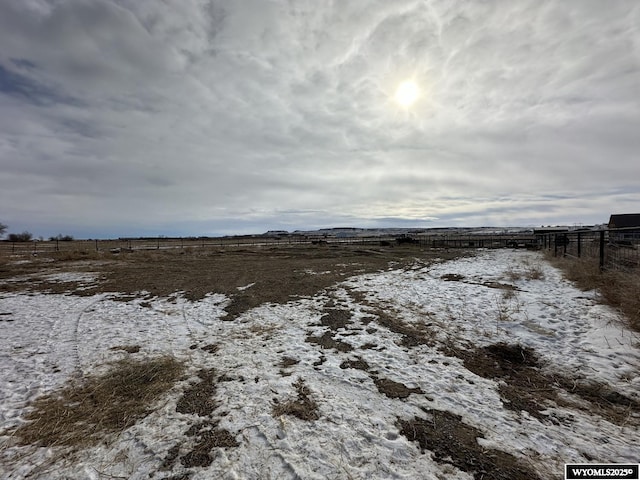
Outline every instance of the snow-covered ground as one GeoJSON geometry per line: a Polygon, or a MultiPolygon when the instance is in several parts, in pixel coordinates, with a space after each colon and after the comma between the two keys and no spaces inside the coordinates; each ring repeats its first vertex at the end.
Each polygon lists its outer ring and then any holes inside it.
{"type": "MultiPolygon", "coordinates": [[[[265,304],[248,311],[233,322],[223,321],[228,297],[215,293],[196,303],[183,299],[179,292],[169,298],[119,300],[109,293],[92,296],[13,292],[0,295],[0,432],[18,425],[30,401],[63,385],[71,376],[96,372],[118,358],[171,354],[186,363],[194,381],[197,370],[212,368],[227,378],[217,384],[218,424],[233,434],[240,446],[212,451],[213,462],[207,467],[184,467],[178,460],[169,472],[159,469],[171,446],[188,444],[185,432],[198,419],[176,411],[176,403],[190,381],[181,381],[149,416],[113,439],[70,457],[57,457],[55,449],[18,447],[5,434],[0,453],[1,478],[169,478],[191,473],[190,479],[231,478],[262,479],[388,479],[470,479],[474,476],[436,459],[399,433],[398,419],[427,418],[426,409],[449,411],[461,416],[464,423],[481,430],[480,446],[509,453],[536,470],[542,478],[561,478],[565,462],[639,462],[639,414],[631,412],[627,424],[617,425],[584,410],[552,405],[546,412],[566,421],[548,422],[505,408],[497,380],[481,377],[466,369],[461,359],[446,354],[443,345],[485,346],[500,342],[519,343],[535,350],[548,370],[607,383],[614,391],[640,401],[640,343],[636,334],[624,329],[616,312],[597,303],[594,293],[577,290],[535,252],[491,249],[459,260],[355,276],[312,297],[281,304],[265,304]],[[310,421],[273,413],[273,404],[295,397],[294,382],[303,378],[319,408],[319,419],[310,421]],[[408,325],[428,325],[433,337],[432,345],[403,346],[401,335],[376,322],[376,312],[385,311],[408,325]],[[307,341],[330,330],[320,322],[328,310],[337,308],[351,312],[351,323],[330,333],[354,349],[342,352],[307,341]],[[390,398],[379,392],[372,374],[422,390],[405,398],[390,398]],[[364,360],[370,369],[345,368],[344,361],[364,360]],[[139,352],[129,353],[113,347],[139,345],[139,352]],[[284,367],[285,356],[298,362],[284,367]],[[193,348],[215,344],[218,350],[193,348]],[[495,287],[510,285],[516,290],[495,287]]],[[[91,275],[76,275],[72,280],[93,282],[91,275]]],[[[67,277],[48,276],[49,283],[67,277]]]]}

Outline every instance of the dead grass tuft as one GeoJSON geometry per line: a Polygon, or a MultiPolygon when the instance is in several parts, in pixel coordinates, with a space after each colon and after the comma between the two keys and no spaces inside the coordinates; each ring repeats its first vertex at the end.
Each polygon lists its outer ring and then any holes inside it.
{"type": "Polygon", "coordinates": [[[525,278],[531,280],[540,280],[544,279],[544,273],[542,267],[539,265],[530,265],[526,270],[525,274],[525,278]]]}
{"type": "Polygon", "coordinates": [[[263,336],[267,339],[271,337],[271,336],[279,327],[276,325],[269,325],[253,324],[249,327],[249,331],[254,334],[263,336]]]}
{"type": "Polygon", "coordinates": [[[108,435],[122,432],[150,413],[153,406],[174,384],[183,372],[183,365],[173,357],[160,357],[142,360],[127,359],[114,363],[110,370],[102,375],[90,376],[78,381],[71,382],[60,390],[40,397],[31,405],[33,409],[25,417],[26,423],[15,430],[13,435],[20,445],[86,447],[96,445],[108,435]]]}
{"type": "Polygon", "coordinates": [[[546,257],[555,266],[563,271],[565,277],[569,280],[575,282],[577,286],[583,290],[597,290],[600,295],[602,302],[615,308],[624,314],[631,329],[640,332],[640,273],[636,270],[632,271],[612,270],[600,271],[597,261],[592,258],[570,258],[554,257],[550,254],[546,257]]]}
{"type": "Polygon", "coordinates": [[[505,273],[505,277],[509,280],[514,282],[520,280],[524,279],[529,280],[540,280],[544,279],[544,273],[541,265],[537,264],[533,264],[526,262],[524,266],[523,270],[519,270],[512,268],[507,269],[505,273]]]}
{"type": "Polygon", "coordinates": [[[523,277],[522,273],[512,268],[510,268],[505,271],[505,277],[509,280],[514,282],[522,279],[523,277]]]}
{"type": "Polygon", "coordinates": [[[293,385],[297,391],[297,398],[294,400],[290,400],[284,403],[277,403],[273,408],[273,415],[275,416],[290,415],[306,421],[311,421],[319,419],[319,412],[318,405],[315,400],[311,396],[312,392],[306,385],[305,381],[301,378],[299,378],[293,385]]]}

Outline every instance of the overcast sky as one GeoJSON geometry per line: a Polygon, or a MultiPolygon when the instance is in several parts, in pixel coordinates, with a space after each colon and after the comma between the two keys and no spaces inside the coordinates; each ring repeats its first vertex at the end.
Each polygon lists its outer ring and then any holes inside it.
{"type": "Polygon", "coordinates": [[[138,235],[210,235],[333,227],[524,226],[607,222],[611,213],[640,213],[640,3],[636,0],[491,1],[239,0],[1,0],[0,9],[0,219],[13,233],[25,230],[44,237],[61,233],[87,238],[138,235]],[[403,107],[394,98],[399,83],[413,79],[421,95],[413,105],[403,107]]]}

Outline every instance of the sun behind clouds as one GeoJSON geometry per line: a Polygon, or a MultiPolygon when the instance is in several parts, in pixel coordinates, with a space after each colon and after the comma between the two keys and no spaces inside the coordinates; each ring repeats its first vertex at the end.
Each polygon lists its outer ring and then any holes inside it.
{"type": "Polygon", "coordinates": [[[399,84],[396,90],[394,97],[397,103],[403,107],[406,108],[410,107],[420,96],[420,91],[416,83],[412,80],[405,80],[399,84]]]}

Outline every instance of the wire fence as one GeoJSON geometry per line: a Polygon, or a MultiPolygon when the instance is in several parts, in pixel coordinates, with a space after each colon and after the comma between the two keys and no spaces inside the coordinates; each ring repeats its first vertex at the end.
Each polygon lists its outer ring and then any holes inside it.
{"type": "Polygon", "coordinates": [[[459,234],[455,233],[373,236],[345,236],[299,235],[293,234],[278,236],[187,237],[179,238],[161,237],[79,240],[65,241],[59,240],[19,242],[0,241],[0,255],[42,255],[69,252],[109,252],[114,253],[153,250],[168,250],[183,249],[271,247],[303,245],[336,247],[341,246],[359,246],[363,247],[409,245],[414,245],[424,248],[522,248],[550,250],[556,256],[571,258],[588,258],[598,262],[601,269],[637,269],[640,265],[640,229],[610,229],[573,231],[538,234],[525,233],[487,234],[459,234]]]}
{"type": "Polygon", "coordinates": [[[640,268],[640,228],[622,228],[620,229],[611,229],[575,231],[539,235],[539,242],[541,247],[553,252],[554,256],[563,256],[569,258],[587,258],[598,262],[600,269],[633,270],[640,268]]]}
{"type": "Polygon", "coordinates": [[[383,235],[361,236],[347,236],[299,235],[293,234],[278,236],[263,236],[197,237],[181,237],[177,238],[159,237],[80,240],[42,240],[23,242],[0,241],[0,255],[43,255],[64,252],[107,252],[118,253],[128,251],[219,248],[246,247],[273,247],[291,245],[340,246],[383,246],[414,245],[425,248],[493,248],[518,247],[537,248],[538,238],[530,234],[516,234],[474,235],[453,233],[447,234],[383,235]]]}

